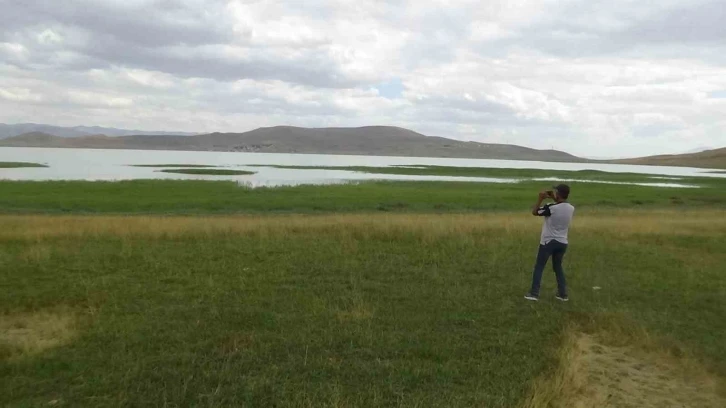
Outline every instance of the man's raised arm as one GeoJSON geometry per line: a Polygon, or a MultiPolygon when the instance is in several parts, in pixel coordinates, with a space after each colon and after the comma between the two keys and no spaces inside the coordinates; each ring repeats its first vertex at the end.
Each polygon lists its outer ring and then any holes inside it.
{"type": "Polygon", "coordinates": [[[532,208],[532,215],[537,216],[549,216],[549,208],[542,208],[542,204],[545,199],[549,196],[547,192],[543,191],[538,194],[538,200],[532,208]]]}

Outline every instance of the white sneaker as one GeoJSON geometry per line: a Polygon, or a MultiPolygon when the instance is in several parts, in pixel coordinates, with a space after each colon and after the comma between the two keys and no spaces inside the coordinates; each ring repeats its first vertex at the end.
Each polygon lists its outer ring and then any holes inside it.
{"type": "Polygon", "coordinates": [[[531,293],[527,293],[524,297],[527,300],[534,301],[538,301],[538,296],[532,295],[531,293]]]}

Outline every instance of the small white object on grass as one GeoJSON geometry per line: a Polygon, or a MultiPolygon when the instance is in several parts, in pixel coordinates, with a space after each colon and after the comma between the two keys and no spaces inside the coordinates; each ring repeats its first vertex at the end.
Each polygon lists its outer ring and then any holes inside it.
{"type": "Polygon", "coordinates": [[[597,286],[595,286],[594,285],[593,290],[601,290],[601,287],[597,286]]]}

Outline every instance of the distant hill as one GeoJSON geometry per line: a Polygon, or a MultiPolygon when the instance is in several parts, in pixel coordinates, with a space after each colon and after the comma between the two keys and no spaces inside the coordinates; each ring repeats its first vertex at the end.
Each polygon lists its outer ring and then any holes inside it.
{"type": "Polygon", "coordinates": [[[102,146],[114,138],[104,135],[88,135],[72,137],[61,137],[41,132],[30,132],[21,135],[0,140],[0,146],[11,147],[56,147],[73,148],[85,144],[96,144],[102,146]]]}
{"type": "Polygon", "coordinates": [[[710,147],[703,146],[695,148],[682,152],[676,154],[689,154],[705,152],[706,151],[715,149],[714,147],[710,147]]]}
{"type": "Polygon", "coordinates": [[[163,135],[139,135],[115,137],[81,137],[67,138],[57,137],[45,132],[32,132],[0,141],[0,146],[121,149],[250,152],[279,153],[302,153],[425,157],[472,158],[552,161],[584,161],[577,157],[557,150],[539,150],[513,145],[467,142],[438,137],[432,137],[397,127],[377,126],[354,128],[304,128],[284,126],[257,129],[243,133],[215,133],[193,136],[163,135]]]}
{"type": "Polygon", "coordinates": [[[3,139],[28,133],[39,132],[61,137],[76,137],[103,134],[109,136],[124,136],[140,134],[151,135],[193,135],[197,133],[181,132],[162,132],[121,129],[93,126],[86,126],[64,127],[41,124],[28,123],[20,124],[4,124],[0,123],[0,139],[3,139]]]}
{"type": "Polygon", "coordinates": [[[721,169],[726,169],[726,148],[720,148],[696,153],[673,155],[663,155],[629,159],[625,159],[612,161],[614,163],[647,165],[676,166],[721,169]]]}

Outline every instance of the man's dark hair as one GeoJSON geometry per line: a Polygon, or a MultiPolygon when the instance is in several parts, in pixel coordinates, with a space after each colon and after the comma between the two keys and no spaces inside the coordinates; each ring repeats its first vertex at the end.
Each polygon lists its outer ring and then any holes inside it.
{"type": "Polygon", "coordinates": [[[553,187],[557,192],[560,197],[564,199],[568,199],[570,192],[570,188],[568,185],[564,184],[560,184],[558,185],[553,187]]]}

